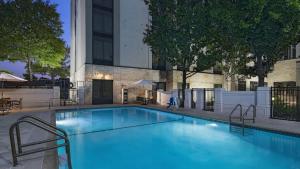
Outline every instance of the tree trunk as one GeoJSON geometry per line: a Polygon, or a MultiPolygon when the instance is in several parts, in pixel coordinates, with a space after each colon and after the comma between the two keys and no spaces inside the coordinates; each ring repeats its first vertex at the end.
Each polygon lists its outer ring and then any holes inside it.
{"type": "Polygon", "coordinates": [[[27,62],[27,72],[29,77],[29,81],[33,81],[32,65],[31,59],[28,57],[27,62]]]}
{"type": "Polygon", "coordinates": [[[262,56],[263,55],[259,55],[255,57],[257,57],[257,63],[256,68],[258,79],[258,85],[259,87],[263,87],[264,85],[264,80],[265,74],[263,65],[262,56]]]}
{"type": "Polygon", "coordinates": [[[182,78],[182,88],[181,93],[182,91],[182,97],[180,105],[180,107],[184,107],[185,95],[186,84],[187,76],[187,72],[188,71],[184,70],[181,72],[183,73],[182,78]]]}

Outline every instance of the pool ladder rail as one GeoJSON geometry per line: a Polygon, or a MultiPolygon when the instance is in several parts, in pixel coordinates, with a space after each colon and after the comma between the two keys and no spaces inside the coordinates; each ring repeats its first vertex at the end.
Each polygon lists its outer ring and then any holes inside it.
{"type": "Polygon", "coordinates": [[[234,124],[238,124],[236,125],[241,126],[242,130],[242,134],[244,137],[245,133],[245,121],[253,121],[251,122],[255,123],[256,113],[256,106],[252,104],[248,106],[248,107],[244,113],[243,114],[243,109],[241,104],[237,104],[233,110],[231,112],[229,116],[229,123],[230,133],[232,130],[232,125],[234,124]],[[239,116],[233,116],[236,111],[239,107],[239,116]],[[251,118],[247,118],[250,110],[252,110],[252,116],[251,118]],[[238,119],[241,123],[242,124],[234,122],[233,123],[233,119],[238,119]]]}
{"type": "Polygon", "coordinates": [[[16,122],[12,124],[9,130],[11,149],[12,152],[13,166],[16,166],[18,163],[18,157],[24,156],[37,153],[46,151],[59,148],[60,147],[65,147],[66,155],[67,153],[68,169],[72,169],[70,150],[70,143],[67,134],[64,130],[61,129],[56,127],[50,123],[41,119],[37,117],[27,115],[20,118],[16,122]],[[25,144],[22,144],[21,139],[20,128],[20,124],[22,124],[25,123],[36,127],[54,135],[55,135],[55,139],[48,139],[40,141],[33,142],[25,144]],[[50,143],[55,141],[55,146],[44,147],[42,148],[37,148],[30,150],[23,151],[23,148],[32,146],[39,145],[46,143],[50,143]],[[56,142],[60,140],[64,140],[64,143],[59,143],[61,144],[56,143],[56,142]],[[16,136],[16,141],[15,138],[15,134],[16,136]],[[17,147],[16,145],[17,142],[17,147]]]}

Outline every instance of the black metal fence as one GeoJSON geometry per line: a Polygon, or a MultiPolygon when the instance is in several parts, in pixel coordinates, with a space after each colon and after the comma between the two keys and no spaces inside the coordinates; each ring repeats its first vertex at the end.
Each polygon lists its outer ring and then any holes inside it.
{"type": "Polygon", "coordinates": [[[205,88],[204,91],[204,110],[207,111],[214,111],[214,102],[215,96],[214,89],[212,88],[205,88]]]}
{"type": "Polygon", "coordinates": [[[271,118],[281,119],[295,121],[300,121],[300,87],[272,87],[271,90],[271,118]]]}

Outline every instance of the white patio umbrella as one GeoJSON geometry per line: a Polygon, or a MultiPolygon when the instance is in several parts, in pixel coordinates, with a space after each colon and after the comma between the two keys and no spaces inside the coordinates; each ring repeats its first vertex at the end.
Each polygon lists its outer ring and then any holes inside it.
{"type": "MultiPolygon", "coordinates": [[[[8,73],[2,72],[0,72],[0,82],[2,82],[2,89],[3,89],[4,83],[5,82],[24,82],[28,81],[24,79],[13,75],[8,73]]],[[[2,99],[3,97],[3,90],[2,91],[2,99]]]]}
{"type": "Polygon", "coordinates": [[[137,81],[131,84],[130,87],[135,87],[146,88],[151,86],[152,88],[153,81],[149,80],[141,80],[137,81]]]}
{"type": "MultiPolygon", "coordinates": [[[[151,90],[152,90],[152,85],[154,84],[153,81],[149,80],[139,80],[135,82],[130,85],[129,88],[140,88],[145,90],[145,98],[149,98],[149,94],[148,91],[151,90]]],[[[137,92],[137,90],[134,91],[137,92]]]]}

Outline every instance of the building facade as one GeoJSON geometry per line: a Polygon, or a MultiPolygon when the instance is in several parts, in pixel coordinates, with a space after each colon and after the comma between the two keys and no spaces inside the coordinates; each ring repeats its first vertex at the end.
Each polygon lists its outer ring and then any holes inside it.
{"type": "MultiPolygon", "coordinates": [[[[159,89],[168,90],[181,88],[182,75],[180,71],[172,70],[167,70],[167,65],[151,54],[150,47],[143,43],[145,29],[150,20],[148,9],[143,0],[71,0],[71,58],[70,79],[76,88],[80,103],[87,104],[121,103],[122,88],[127,88],[133,83],[139,80],[151,80],[156,84],[149,87],[149,90],[155,90],[159,89]]],[[[189,88],[202,88],[225,87],[229,85],[221,73],[211,69],[202,73],[198,73],[187,80],[189,88]]],[[[276,81],[296,81],[300,74],[296,74],[296,59],[292,59],[291,63],[282,63],[283,65],[287,64],[285,69],[279,64],[278,69],[275,64],[275,71],[267,79],[270,84],[276,81]],[[277,74],[289,75],[286,77],[277,80],[281,75],[277,74]]],[[[130,100],[133,100],[143,91],[131,90],[130,100]]],[[[250,83],[256,79],[246,80],[246,88],[249,88],[250,83]]],[[[296,54],[298,58],[300,54],[300,48],[296,48],[296,54]]],[[[298,64],[298,71],[300,66],[298,64]]]]}

